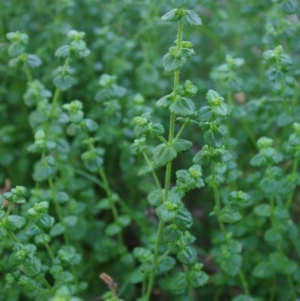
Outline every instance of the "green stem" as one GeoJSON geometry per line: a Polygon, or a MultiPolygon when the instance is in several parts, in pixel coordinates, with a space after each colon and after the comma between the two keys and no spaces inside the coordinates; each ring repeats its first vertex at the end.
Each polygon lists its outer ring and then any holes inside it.
{"type": "Polygon", "coordinates": [[[50,292],[52,295],[52,288],[51,286],[45,278],[41,275],[38,276],[39,279],[50,292]]]}
{"type": "MultiPolygon", "coordinates": [[[[141,228],[145,226],[140,220],[140,218],[136,216],[135,212],[131,210],[131,209],[123,200],[119,198],[118,201],[118,202],[120,205],[126,212],[141,228]]],[[[94,176],[82,170],[78,169],[74,169],[75,173],[79,174],[95,183],[96,184],[100,187],[105,190],[103,182],[94,176]]]]}
{"type": "Polygon", "coordinates": [[[183,131],[186,126],[186,124],[185,122],[182,126],[174,139],[174,143],[179,139],[183,131]]]}
{"type": "Polygon", "coordinates": [[[104,185],[103,182],[102,182],[96,177],[92,175],[91,175],[83,170],[79,169],[75,168],[77,169],[73,169],[77,174],[81,175],[86,178],[97,184],[97,185],[103,189],[104,189],[104,185]]]}
{"type": "Polygon", "coordinates": [[[0,219],[0,223],[10,237],[15,243],[18,243],[18,239],[16,235],[12,232],[10,230],[6,229],[5,225],[11,209],[13,205],[10,202],[8,209],[4,218],[3,221],[0,219]]]}
{"type": "Polygon", "coordinates": [[[31,82],[32,82],[32,77],[30,71],[28,67],[28,65],[29,64],[25,63],[24,63],[23,67],[24,65],[24,70],[28,81],[31,82]]]}
{"type": "Polygon", "coordinates": [[[295,287],[293,283],[293,281],[291,275],[288,275],[287,277],[290,288],[291,293],[292,297],[292,301],[296,301],[297,298],[296,293],[295,287]]]}
{"type": "Polygon", "coordinates": [[[19,241],[17,237],[14,233],[7,229],[6,230],[5,223],[5,219],[2,221],[0,218],[0,223],[10,237],[14,242],[14,243],[18,243],[19,241]]]}
{"type": "Polygon", "coordinates": [[[214,301],[218,301],[220,296],[221,296],[222,293],[224,289],[224,287],[222,286],[218,288],[217,292],[216,292],[214,297],[213,300],[214,301]]]}
{"type": "MultiPolygon", "coordinates": [[[[164,224],[160,219],[159,223],[157,236],[155,245],[154,256],[154,267],[149,277],[147,292],[145,299],[145,301],[149,301],[151,294],[156,269],[158,261],[158,253],[162,232],[164,224]]],[[[169,162],[166,167],[165,186],[163,202],[167,202],[170,187],[171,175],[172,166],[172,162],[169,162]]],[[[173,144],[175,125],[175,113],[171,112],[170,119],[169,134],[168,145],[172,146],[173,144]]],[[[182,33],[183,26],[181,21],[178,22],[177,37],[177,49],[179,50],[181,49],[182,33]]],[[[178,70],[174,72],[174,82],[173,93],[174,99],[176,99],[179,82],[179,72],[178,70]]]]}
{"type": "Polygon", "coordinates": [[[242,125],[244,130],[248,136],[248,137],[253,145],[255,149],[257,149],[256,140],[251,130],[250,129],[247,119],[244,117],[242,117],[241,120],[242,125]]]}
{"type": "Polygon", "coordinates": [[[273,283],[272,284],[270,296],[269,301],[273,301],[274,299],[275,294],[276,290],[276,278],[274,277],[273,279],[273,283]]]}
{"type": "Polygon", "coordinates": [[[248,284],[246,280],[245,276],[242,270],[239,271],[239,275],[242,285],[243,289],[245,294],[250,297],[250,294],[248,284]]]}
{"type": "Polygon", "coordinates": [[[4,218],[4,223],[6,223],[9,215],[10,215],[11,209],[12,211],[13,204],[11,203],[10,202],[4,218]]]}
{"type": "MultiPolygon", "coordinates": [[[[231,109],[233,109],[233,100],[232,91],[229,90],[227,94],[227,101],[230,108],[231,109]]],[[[227,142],[226,144],[228,145],[228,140],[230,136],[231,130],[231,123],[229,118],[226,119],[227,125],[227,134],[226,138],[227,142]]]]}
{"type": "MultiPolygon", "coordinates": [[[[295,179],[296,177],[298,166],[298,159],[296,158],[294,158],[292,170],[292,178],[295,179]]],[[[294,193],[294,190],[289,194],[288,199],[286,204],[286,208],[288,211],[291,205],[294,193]]]]}
{"type": "Polygon", "coordinates": [[[55,258],[53,253],[45,238],[45,236],[41,228],[39,228],[41,232],[42,239],[45,247],[48,253],[48,254],[52,261],[54,261],[55,258]]]}
{"type": "Polygon", "coordinates": [[[145,301],[149,301],[150,299],[151,294],[152,290],[156,267],[158,262],[158,255],[160,240],[161,237],[164,224],[161,220],[159,221],[158,232],[155,245],[154,254],[154,266],[153,270],[150,275],[147,289],[147,293],[145,299],[145,301]]]}
{"type": "MultiPolygon", "coordinates": [[[[189,301],[193,301],[193,294],[191,285],[189,283],[188,288],[188,293],[189,301]]],[[[185,274],[186,276],[187,281],[188,281],[189,273],[189,269],[187,265],[183,265],[185,274]]]]}
{"type": "Polygon", "coordinates": [[[171,250],[167,250],[163,255],[161,255],[158,262],[161,262],[164,258],[170,254],[171,250]]]}
{"type": "MultiPolygon", "coordinates": [[[[118,212],[116,206],[115,206],[111,190],[105,173],[103,168],[102,167],[99,169],[99,173],[104,185],[104,188],[109,201],[113,216],[114,220],[114,222],[117,222],[118,216],[118,212]]],[[[122,232],[120,232],[117,234],[117,238],[120,252],[123,252],[124,250],[124,245],[123,241],[122,232]]]]}
{"type": "Polygon", "coordinates": [[[146,293],[146,287],[147,289],[146,284],[146,280],[145,275],[142,283],[142,295],[143,297],[146,293]]]}
{"type": "Polygon", "coordinates": [[[217,214],[219,226],[223,236],[223,238],[227,246],[228,246],[228,241],[226,233],[224,224],[220,221],[221,206],[218,189],[216,182],[215,167],[215,163],[213,163],[211,164],[211,168],[213,187],[213,191],[215,203],[217,207],[217,214]]]}
{"type": "Polygon", "coordinates": [[[294,90],[294,94],[291,105],[291,109],[292,113],[294,111],[294,107],[296,106],[298,98],[299,91],[299,87],[296,86],[294,90]]]}
{"type": "Polygon", "coordinates": [[[12,240],[16,243],[18,242],[18,239],[16,235],[12,232],[7,230],[8,235],[10,236],[12,240]]]}
{"type": "MultiPolygon", "coordinates": [[[[49,115],[49,116],[51,120],[54,111],[56,107],[57,102],[59,98],[60,94],[61,91],[57,88],[56,88],[52,101],[51,109],[49,115]]],[[[65,75],[67,68],[68,67],[70,58],[68,57],[67,57],[63,66],[61,74],[63,76],[65,75]]],[[[48,136],[50,128],[50,123],[49,121],[46,125],[45,131],[46,137],[48,136]]]]}
{"type": "Polygon", "coordinates": [[[274,210],[275,204],[275,200],[274,193],[272,193],[270,197],[270,203],[271,215],[272,215],[274,210]]]}
{"type": "Polygon", "coordinates": [[[158,137],[164,144],[168,145],[168,141],[162,136],[158,136],[158,137]]]}
{"type": "MultiPolygon", "coordinates": [[[[152,175],[155,183],[157,187],[161,192],[162,194],[162,188],[158,178],[155,172],[155,170],[152,170],[152,175]]],[[[143,155],[146,162],[148,166],[152,168],[152,166],[151,162],[148,157],[146,153],[144,152],[143,151],[143,155]]],[[[163,193],[162,196],[163,198],[163,193]]]]}

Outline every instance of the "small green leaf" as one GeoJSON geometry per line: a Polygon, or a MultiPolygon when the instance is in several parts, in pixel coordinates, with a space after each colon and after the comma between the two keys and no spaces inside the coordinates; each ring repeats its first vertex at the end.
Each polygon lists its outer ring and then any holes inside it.
{"type": "Polygon", "coordinates": [[[29,54],[27,58],[27,63],[29,67],[34,68],[39,67],[42,63],[41,59],[36,55],[30,54],[29,54]]]}
{"type": "Polygon", "coordinates": [[[289,211],[284,208],[282,208],[278,206],[276,206],[274,210],[273,216],[274,218],[275,219],[282,222],[282,221],[289,220],[290,218],[289,211]]]}
{"type": "Polygon", "coordinates": [[[178,100],[174,101],[170,106],[169,108],[171,112],[175,113],[176,115],[183,116],[191,116],[195,114],[195,106],[192,100],[188,98],[183,97],[178,100]]]}
{"type": "Polygon", "coordinates": [[[27,277],[32,278],[33,278],[40,274],[42,266],[40,261],[37,257],[33,256],[30,256],[25,259],[22,265],[19,266],[19,268],[27,277]]]}
{"type": "Polygon", "coordinates": [[[162,21],[169,22],[175,22],[180,20],[182,15],[178,14],[178,9],[174,9],[168,12],[164,15],[161,18],[162,21]]]}
{"type": "Polygon", "coordinates": [[[176,215],[177,207],[177,205],[169,202],[165,202],[158,207],[156,209],[156,213],[159,218],[164,222],[168,222],[172,220],[176,215]]]}
{"type": "Polygon", "coordinates": [[[181,236],[182,232],[176,225],[170,224],[172,225],[169,225],[164,228],[162,237],[164,241],[168,242],[172,242],[175,241],[181,236]]]}
{"type": "Polygon", "coordinates": [[[281,3],[281,8],[282,6],[283,11],[289,14],[294,14],[296,12],[297,8],[297,1],[295,0],[286,0],[281,3]]]}
{"type": "Polygon", "coordinates": [[[272,228],[270,229],[269,229],[265,232],[264,237],[265,241],[272,243],[275,243],[281,240],[281,234],[274,229],[272,228]]]}
{"type": "Polygon", "coordinates": [[[169,283],[168,288],[172,291],[178,291],[185,290],[188,286],[188,284],[185,273],[181,272],[178,272],[172,277],[169,283]]]}
{"type": "Polygon", "coordinates": [[[147,262],[152,261],[153,257],[153,255],[151,251],[145,248],[137,247],[133,249],[133,255],[139,262],[144,263],[142,262],[147,262]]]}
{"type": "Polygon", "coordinates": [[[5,227],[9,230],[13,232],[22,228],[26,225],[26,219],[23,217],[15,215],[9,215],[6,222],[5,227]]]}
{"type": "Polygon", "coordinates": [[[44,243],[49,243],[51,241],[51,237],[49,235],[45,234],[41,235],[40,233],[39,235],[35,236],[34,240],[36,245],[40,246],[44,246],[46,244],[44,243]]]}
{"type": "Polygon", "coordinates": [[[69,201],[69,197],[67,193],[63,191],[59,192],[58,192],[55,197],[54,200],[56,202],[60,204],[63,204],[68,202],[69,201]]]}
{"type": "Polygon", "coordinates": [[[206,131],[204,135],[204,138],[207,144],[211,146],[216,148],[220,148],[224,143],[224,133],[218,128],[213,131],[211,130],[206,131]]]}
{"type": "Polygon", "coordinates": [[[272,268],[280,273],[287,275],[292,275],[298,268],[298,264],[296,261],[290,260],[282,253],[278,252],[275,252],[269,255],[269,261],[272,268]]]}
{"type": "Polygon", "coordinates": [[[94,132],[98,129],[98,125],[94,120],[90,119],[85,119],[81,121],[80,126],[82,126],[90,132],[94,132]]]}
{"type": "Polygon", "coordinates": [[[170,94],[165,96],[164,96],[157,101],[156,104],[157,106],[161,107],[165,107],[165,108],[169,107],[172,103],[172,94],[170,94]]]}
{"type": "Polygon", "coordinates": [[[74,85],[75,81],[74,78],[68,75],[63,75],[65,76],[59,75],[58,75],[54,78],[53,82],[56,87],[57,88],[62,91],[64,91],[70,88],[74,85]]]}
{"type": "Polygon", "coordinates": [[[212,110],[210,106],[205,106],[201,107],[199,111],[197,113],[197,120],[201,122],[208,122],[212,121],[213,113],[212,115],[212,110]]]}
{"type": "Polygon", "coordinates": [[[183,66],[186,61],[186,58],[182,56],[177,58],[173,56],[169,53],[168,53],[163,57],[162,64],[163,62],[163,66],[166,72],[174,72],[178,70],[183,66]]]}
{"type": "Polygon", "coordinates": [[[70,47],[69,45],[65,45],[60,47],[56,50],[55,55],[55,56],[60,57],[66,57],[70,56],[70,47]]]}
{"type": "Polygon", "coordinates": [[[101,167],[103,163],[103,159],[104,149],[99,147],[92,150],[86,152],[82,154],[81,158],[84,162],[85,165],[87,169],[93,172],[96,172],[101,167]]]}
{"type": "Polygon", "coordinates": [[[64,233],[65,229],[65,228],[62,224],[58,223],[56,224],[51,228],[50,233],[49,231],[50,236],[57,236],[63,233],[64,233]]]}
{"type": "Polygon", "coordinates": [[[51,217],[47,214],[43,214],[36,220],[35,224],[36,222],[37,227],[44,229],[50,229],[53,225],[55,221],[53,217],[51,217]]]}
{"type": "Polygon", "coordinates": [[[105,210],[110,209],[111,205],[110,206],[110,202],[108,198],[105,198],[101,200],[97,203],[97,208],[101,210],[105,210]]]}
{"type": "Polygon", "coordinates": [[[177,139],[173,145],[173,146],[177,152],[182,152],[187,151],[191,149],[193,145],[191,141],[186,140],[182,139],[177,139]]]}
{"type": "Polygon", "coordinates": [[[108,225],[105,230],[105,235],[109,236],[113,236],[116,235],[121,232],[122,228],[118,225],[114,223],[113,223],[109,225],[108,225]]]}
{"type": "Polygon", "coordinates": [[[73,227],[77,222],[78,221],[78,217],[76,216],[66,216],[65,218],[64,216],[64,221],[65,225],[69,227],[73,227]]]}
{"type": "Polygon", "coordinates": [[[158,268],[157,266],[157,271],[160,273],[164,273],[170,270],[175,266],[176,262],[172,257],[168,256],[167,256],[160,260],[159,258],[158,268]]]}
{"type": "Polygon", "coordinates": [[[165,144],[161,144],[157,146],[156,147],[153,152],[153,161],[156,167],[161,167],[165,165],[169,162],[176,158],[177,154],[176,150],[173,146],[169,146],[165,144]]]}
{"type": "Polygon", "coordinates": [[[147,199],[150,205],[156,207],[160,205],[160,203],[161,205],[163,200],[162,191],[160,189],[156,189],[158,190],[151,191],[148,195],[147,199]]]}
{"type": "Polygon", "coordinates": [[[260,154],[257,154],[251,159],[250,164],[253,166],[262,166],[266,164],[267,162],[266,158],[260,154]]]}
{"type": "Polygon", "coordinates": [[[6,237],[7,235],[6,231],[1,227],[0,230],[0,241],[6,237]]]}
{"type": "Polygon", "coordinates": [[[223,223],[228,223],[230,224],[235,223],[241,220],[242,219],[242,215],[237,211],[233,211],[231,208],[226,206],[226,207],[223,208],[220,215],[220,221],[225,222],[223,223]]]}
{"type": "Polygon", "coordinates": [[[198,26],[202,25],[202,22],[198,14],[191,10],[187,10],[185,15],[182,19],[183,24],[191,25],[194,26],[198,26]]]}
{"type": "Polygon", "coordinates": [[[263,191],[267,194],[271,194],[275,192],[278,186],[278,182],[276,180],[268,178],[264,178],[260,183],[260,186],[263,191]]]}
{"type": "Polygon", "coordinates": [[[195,287],[200,287],[204,285],[208,282],[209,278],[209,276],[203,271],[198,271],[192,270],[189,274],[189,280],[192,286],[195,287]]]}
{"type": "Polygon", "coordinates": [[[135,284],[141,283],[147,275],[140,270],[140,268],[139,268],[135,270],[130,274],[129,282],[130,280],[130,283],[135,284]]]}
{"type": "Polygon", "coordinates": [[[123,228],[128,226],[131,222],[131,218],[127,215],[121,215],[120,217],[119,215],[116,221],[116,222],[119,226],[123,228]]]}
{"type": "Polygon", "coordinates": [[[193,219],[190,213],[186,208],[182,207],[180,207],[176,213],[176,214],[172,222],[180,229],[182,230],[186,230],[192,226],[193,220],[193,219]]]}
{"type": "Polygon", "coordinates": [[[263,204],[256,206],[254,209],[254,213],[259,216],[262,217],[269,217],[271,214],[271,208],[269,204],[263,204]]]}
{"type": "Polygon", "coordinates": [[[211,108],[212,112],[215,116],[221,117],[225,117],[229,115],[230,114],[230,110],[227,104],[223,103],[220,104],[216,106],[212,106],[211,108]]]}
{"type": "Polygon", "coordinates": [[[232,254],[228,252],[224,253],[226,254],[222,254],[222,256],[220,260],[222,270],[227,274],[231,276],[236,276],[238,273],[241,267],[242,262],[242,258],[241,255],[236,254],[232,254]]]}
{"type": "Polygon", "coordinates": [[[177,253],[177,257],[179,261],[185,265],[194,265],[197,261],[197,254],[196,250],[192,247],[191,246],[187,246],[182,250],[177,253]]]}
{"type": "Polygon", "coordinates": [[[252,272],[253,276],[257,278],[262,279],[270,278],[275,275],[275,271],[274,270],[268,261],[263,261],[261,262],[255,266],[252,272]]]}
{"type": "Polygon", "coordinates": [[[22,44],[15,42],[17,43],[13,43],[9,46],[8,51],[9,55],[12,57],[16,57],[23,53],[25,49],[25,48],[22,44]]]}

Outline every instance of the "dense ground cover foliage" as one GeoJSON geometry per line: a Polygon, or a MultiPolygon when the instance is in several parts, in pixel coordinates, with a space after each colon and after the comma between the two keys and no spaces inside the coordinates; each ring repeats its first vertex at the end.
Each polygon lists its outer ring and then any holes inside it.
{"type": "Polygon", "coordinates": [[[300,242],[299,231],[300,201],[299,197],[300,123],[299,85],[300,69],[300,10],[296,0],[174,0],[170,1],[150,0],[15,1],[0,1],[0,79],[0,166],[1,201],[0,209],[0,299],[5,301],[26,300],[54,301],[107,300],[145,301],[164,300],[296,301],[300,299],[300,242]]]}

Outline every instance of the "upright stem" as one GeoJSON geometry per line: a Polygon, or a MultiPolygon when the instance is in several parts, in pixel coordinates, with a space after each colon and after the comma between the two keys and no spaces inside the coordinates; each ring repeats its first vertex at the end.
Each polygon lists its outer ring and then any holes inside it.
{"type": "MultiPolygon", "coordinates": [[[[188,288],[188,295],[189,299],[187,300],[192,301],[193,301],[193,294],[191,285],[189,283],[188,288]]],[[[189,269],[187,265],[183,265],[185,274],[188,281],[189,272],[189,269]]]]}
{"type": "Polygon", "coordinates": [[[245,276],[242,270],[240,270],[239,273],[240,280],[242,284],[243,289],[246,295],[250,297],[250,294],[247,281],[246,280],[245,276]]]}
{"type": "MultiPolygon", "coordinates": [[[[99,173],[104,185],[104,188],[109,201],[113,216],[114,220],[114,222],[116,222],[118,218],[118,212],[116,206],[115,206],[111,190],[105,173],[103,168],[102,167],[99,169],[99,173]]],[[[121,253],[123,250],[123,246],[124,246],[122,234],[120,231],[117,235],[118,243],[121,253]]]]}
{"type": "Polygon", "coordinates": [[[41,275],[38,276],[38,277],[40,281],[44,284],[46,288],[50,291],[51,295],[53,294],[52,292],[52,288],[46,279],[41,275]]]}
{"type": "Polygon", "coordinates": [[[28,64],[26,63],[24,63],[24,70],[28,81],[31,82],[32,82],[32,77],[30,71],[28,67],[28,64]]]}
{"type": "Polygon", "coordinates": [[[273,277],[273,281],[270,294],[269,301],[273,301],[274,299],[274,298],[276,291],[276,277],[273,277]]]}
{"type": "MultiPolygon", "coordinates": [[[[295,156],[293,163],[292,174],[294,180],[295,178],[297,173],[298,165],[298,160],[295,156]]],[[[288,199],[286,204],[286,208],[288,211],[291,205],[294,193],[294,190],[289,194],[288,199]]]]}
{"type": "Polygon", "coordinates": [[[41,233],[41,238],[42,236],[43,243],[48,253],[48,254],[52,261],[55,259],[54,255],[50,247],[47,242],[44,234],[42,230],[43,229],[40,229],[41,233]]]}
{"type": "Polygon", "coordinates": [[[291,275],[288,275],[287,277],[290,288],[290,289],[292,296],[292,301],[296,301],[297,298],[296,293],[295,287],[293,283],[293,281],[291,275]]]}
{"type": "Polygon", "coordinates": [[[226,234],[225,226],[224,225],[220,220],[219,216],[220,216],[221,209],[221,205],[219,195],[218,188],[216,184],[215,165],[213,162],[211,165],[211,169],[213,185],[213,191],[216,207],[217,205],[217,217],[220,229],[222,233],[224,241],[228,247],[228,242],[226,234]]]}
{"type": "Polygon", "coordinates": [[[150,275],[149,279],[145,301],[149,301],[150,299],[151,294],[152,290],[156,267],[158,262],[158,255],[160,240],[161,237],[164,224],[160,219],[159,223],[157,236],[155,245],[154,254],[154,266],[153,270],[150,275]]]}
{"type": "MultiPolygon", "coordinates": [[[[153,263],[154,261],[154,267],[149,277],[147,292],[145,299],[145,301],[149,301],[150,299],[156,269],[158,261],[158,256],[159,246],[163,229],[164,224],[160,219],[159,223],[157,236],[155,246],[153,263]]],[[[171,180],[172,162],[169,162],[166,167],[165,184],[165,188],[164,193],[163,202],[166,202],[168,198],[171,180]]],[[[168,141],[168,145],[171,146],[173,145],[175,125],[175,113],[171,111],[170,119],[169,134],[168,141]]],[[[182,33],[183,26],[180,20],[178,24],[177,35],[177,49],[179,50],[181,49],[182,33]]],[[[174,82],[173,93],[174,99],[176,99],[178,86],[179,86],[179,70],[174,72],[174,82]]]]}
{"type": "MultiPolygon", "coordinates": [[[[55,109],[58,99],[60,95],[60,91],[57,87],[56,89],[52,100],[51,109],[49,114],[50,118],[51,118],[55,109]]],[[[64,76],[67,70],[69,63],[70,58],[68,57],[67,57],[63,66],[61,74],[64,76]]],[[[45,132],[46,136],[48,136],[50,128],[50,123],[49,121],[46,125],[45,132]]]]}

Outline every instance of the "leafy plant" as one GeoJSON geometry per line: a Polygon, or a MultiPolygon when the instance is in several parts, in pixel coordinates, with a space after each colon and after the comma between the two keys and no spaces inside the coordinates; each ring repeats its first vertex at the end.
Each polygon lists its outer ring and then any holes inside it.
{"type": "Polygon", "coordinates": [[[3,3],[0,13],[1,94],[0,113],[0,193],[0,299],[9,301],[24,300],[70,301],[91,300],[135,300],[139,301],[168,300],[295,301],[299,299],[300,278],[299,205],[300,116],[299,95],[299,7],[297,1],[200,1],[188,0],[105,1],[85,0],[80,2],[68,1],[25,2],[13,1],[3,3]]]}

